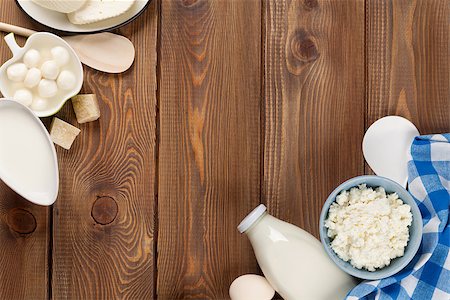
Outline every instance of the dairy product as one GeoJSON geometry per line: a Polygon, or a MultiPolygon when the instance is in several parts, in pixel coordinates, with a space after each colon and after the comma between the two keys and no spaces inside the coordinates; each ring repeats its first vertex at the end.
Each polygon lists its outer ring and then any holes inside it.
{"type": "Polygon", "coordinates": [[[411,207],[403,202],[395,193],[387,195],[383,187],[372,189],[363,184],[346,191],[342,191],[336,198],[336,202],[331,205],[325,225],[328,229],[327,235],[332,239],[331,247],[338,256],[345,261],[349,261],[353,266],[359,269],[364,268],[371,272],[389,265],[392,259],[403,256],[409,239],[409,227],[412,221],[411,207]]]}
{"type": "Polygon", "coordinates": [[[30,91],[26,89],[20,89],[16,91],[13,97],[14,101],[18,102],[26,106],[30,106],[33,100],[33,99],[32,95],[30,91]]]}
{"type": "Polygon", "coordinates": [[[70,55],[66,48],[59,46],[57,46],[51,49],[51,54],[53,59],[59,66],[63,66],[69,63],[70,57],[70,55]]]}
{"type": "Polygon", "coordinates": [[[24,55],[23,60],[25,65],[29,68],[37,67],[39,64],[41,60],[41,57],[40,52],[35,49],[29,49],[24,55]]]}
{"type": "Polygon", "coordinates": [[[7,78],[9,82],[5,87],[9,90],[7,94],[11,93],[9,96],[36,111],[43,111],[61,100],[65,95],[76,87],[78,81],[75,75],[75,62],[70,62],[70,55],[67,49],[61,46],[48,47],[52,45],[36,42],[33,48],[25,52],[22,58],[22,62],[12,63],[7,69],[7,78]],[[39,106],[38,110],[34,109],[39,106]],[[42,102],[43,98],[46,102],[42,102]]]}
{"type": "Polygon", "coordinates": [[[39,83],[38,88],[38,92],[40,97],[45,98],[50,98],[56,95],[58,91],[58,88],[56,82],[52,80],[46,79],[42,79],[39,83]]]}
{"type": "Polygon", "coordinates": [[[25,87],[29,88],[33,88],[37,86],[42,78],[42,74],[40,70],[40,69],[33,67],[34,68],[29,69],[26,76],[25,75],[24,83],[25,87]]]}
{"type": "Polygon", "coordinates": [[[47,205],[53,203],[56,197],[58,188],[58,173],[54,148],[49,140],[45,129],[38,119],[29,111],[25,107],[11,101],[4,100],[0,100],[0,178],[13,189],[27,199],[35,203],[47,205]]]}
{"type": "Polygon", "coordinates": [[[50,132],[50,136],[53,142],[67,150],[70,149],[75,139],[81,131],[77,128],[68,123],[61,120],[55,117],[52,122],[50,132]]]}
{"type": "Polygon", "coordinates": [[[21,63],[17,63],[13,64],[7,68],[7,75],[8,79],[14,82],[20,82],[24,80],[27,74],[28,70],[25,64],[21,63]]]}
{"type": "Polygon", "coordinates": [[[77,80],[76,80],[75,76],[72,72],[65,70],[63,70],[59,75],[57,79],[57,85],[59,89],[66,90],[72,90],[76,85],[77,80]]]}
{"type": "Polygon", "coordinates": [[[52,80],[56,80],[60,71],[59,68],[58,64],[54,61],[53,60],[50,60],[46,61],[42,64],[41,69],[42,77],[52,80]]]}
{"type": "MultiPolygon", "coordinates": [[[[3,96],[11,100],[17,90],[26,88],[31,92],[33,98],[30,107],[38,117],[45,117],[53,115],[60,110],[66,101],[79,92],[83,83],[83,69],[81,63],[73,49],[61,38],[53,34],[45,32],[39,32],[31,35],[27,40],[24,46],[20,47],[17,43],[12,33],[5,36],[5,41],[13,53],[13,57],[4,63],[0,68],[0,91],[3,96]],[[10,67],[15,64],[19,64],[21,69],[25,70],[25,75],[22,81],[14,81],[8,78],[7,73],[10,67]],[[66,74],[61,77],[59,86],[66,88],[72,86],[74,88],[67,90],[58,87],[57,78],[53,80],[44,77],[55,78],[54,69],[55,62],[60,72],[66,74]],[[69,53],[69,59],[65,65],[61,66],[60,63],[66,61],[66,58],[59,60],[53,58],[54,53],[59,54],[61,53],[69,53]],[[51,65],[44,68],[46,75],[43,76],[41,68],[43,64],[48,61],[54,61],[51,65]],[[27,56],[27,64],[31,66],[36,64],[35,67],[28,68],[24,61],[27,56]],[[74,86],[73,85],[73,78],[77,79],[74,86]],[[40,110],[35,110],[36,106],[40,110]]],[[[17,70],[13,69],[9,70],[10,73],[16,74],[17,70]]],[[[22,79],[21,76],[16,76],[17,80],[22,79]]]]}
{"type": "Polygon", "coordinates": [[[96,95],[94,94],[82,94],[72,97],[72,101],[73,107],[78,123],[82,123],[91,122],[97,120],[100,116],[100,110],[96,95]]]}
{"type": "Polygon", "coordinates": [[[32,103],[30,106],[30,108],[34,111],[42,111],[46,109],[47,105],[47,101],[44,99],[37,96],[36,95],[33,99],[32,103]]]}
{"type": "Polygon", "coordinates": [[[111,18],[118,16],[124,13],[130,9],[133,4],[134,4],[135,0],[87,0],[87,3],[81,8],[67,15],[71,23],[76,24],[87,24],[92,23],[111,18]]]}
{"type": "Polygon", "coordinates": [[[237,229],[246,233],[252,245],[259,264],[266,278],[274,289],[286,300],[299,300],[303,299],[324,300],[342,299],[356,284],[353,278],[342,271],[330,260],[320,242],[314,237],[305,231],[291,224],[282,221],[268,214],[264,205],[260,205],[243,220],[237,229]]]}
{"type": "Polygon", "coordinates": [[[35,3],[47,9],[63,13],[67,13],[75,11],[75,10],[79,9],[85,4],[86,0],[31,0],[35,3]]]}

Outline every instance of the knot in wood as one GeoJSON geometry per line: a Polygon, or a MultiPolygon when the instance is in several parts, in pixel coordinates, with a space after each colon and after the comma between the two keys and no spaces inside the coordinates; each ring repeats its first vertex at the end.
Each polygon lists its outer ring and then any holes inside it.
{"type": "Polygon", "coordinates": [[[34,232],[37,226],[36,220],[33,214],[27,210],[23,209],[16,208],[9,211],[7,218],[10,228],[14,231],[20,234],[29,234],[34,232]]]}
{"type": "Polygon", "coordinates": [[[291,36],[290,46],[291,52],[294,58],[303,62],[310,62],[315,60],[319,57],[319,53],[315,44],[311,37],[303,30],[298,30],[291,36]]]}
{"type": "Polygon", "coordinates": [[[303,3],[305,9],[307,10],[311,10],[317,7],[318,7],[318,1],[316,0],[304,0],[303,3]]]}
{"type": "Polygon", "coordinates": [[[102,225],[106,225],[112,223],[115,219],[118,213],[118,206],[116,202],[112,197],[105,196],[103,197],[99,197],[94,203],[92,207],[91,215],[95,222],[102,225]]]}
{"type": "Polygon", "coordinates": [[[188,7],[193,5],[197,3],[197,0],[182,0],[181,2],[184,6],[188,7]]]}

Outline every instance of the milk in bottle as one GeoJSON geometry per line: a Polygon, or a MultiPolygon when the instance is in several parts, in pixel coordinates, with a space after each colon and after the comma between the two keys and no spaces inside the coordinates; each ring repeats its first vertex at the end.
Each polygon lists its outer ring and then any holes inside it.
{"type": "Polygon", "coordinates": [[[265,206],[261,204],[250,213],[241,223],[238,227],[239,231],[247,235],[252,245],[259,264],[265,276],[274,289],[286,300],[336,300],[344,299],[346,295],[356,284],[355,280],[336,266],[326,254],[320,242],[312,235],[296,226],[280,220],[268,214],[265,206]]]}

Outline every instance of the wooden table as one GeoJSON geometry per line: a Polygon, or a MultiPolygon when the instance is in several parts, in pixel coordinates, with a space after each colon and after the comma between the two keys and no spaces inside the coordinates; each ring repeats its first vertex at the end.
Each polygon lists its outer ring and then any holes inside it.
{"type": "MultiPolygon", "coordinates": [[[[366,128],[380,117],[391,114],[401,115],[413,121],[423,134],[450,131],[450,2],[446,0],[399,1],[371,0],[291,0],[258,0],[172,1],[153,1],[147,11],[134,22],[117,31],[133,40],[137,51],[134,67],[122,75],[108,75],[85,67],[84,93],[96,93],[100,101],[102,116],[98,122],[77,125],[71,105],[67,104],[57,116],[82,130],[71,151],[57,147],[60,169],[60,194],[56,204],[49,208],[32,205],[1,184],[0,189],[0,299],[227,299],[229,283],[240,274],[259,272],[248,238],[237,233],[236,226],[247,213],[260,203],[266,204],[273,215],[300,226],[317,236],[319,212],[326,197],[339,183],[351,177],[370,172],[361,154],[361,141],[366,128]]],[[[1,21],[36,29],[43,29],[28,19],[11,0],[2,0],[0,6],[1,21]]],[[[4,42],[0,48],[2,63],[11,55],[4,42]]]]}

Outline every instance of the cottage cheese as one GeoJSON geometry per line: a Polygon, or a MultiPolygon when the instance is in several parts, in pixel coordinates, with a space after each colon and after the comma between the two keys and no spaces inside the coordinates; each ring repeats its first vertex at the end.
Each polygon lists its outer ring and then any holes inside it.
{"type": "Polygon", "coordinates": [[[327,235],[332,239],[331,247],[338,256],[345,261],[349,261],[353,266],[359,269],[363,268],[372,271],[389,265],[392,259],[403,256],[405,248],[409,239],[409,227],[412,222],[411,206],[403,203],[396,193],[387,194],[382,186],[374,189],[362,184],[347,191],[343,191],[336,197],[336,201],[330,206],[329,213],[325,225],[328,229],[327,235]]]}

